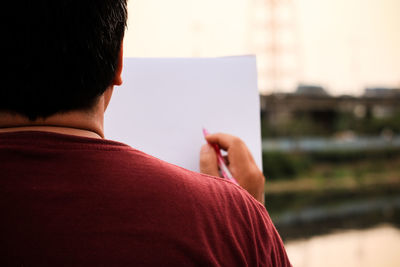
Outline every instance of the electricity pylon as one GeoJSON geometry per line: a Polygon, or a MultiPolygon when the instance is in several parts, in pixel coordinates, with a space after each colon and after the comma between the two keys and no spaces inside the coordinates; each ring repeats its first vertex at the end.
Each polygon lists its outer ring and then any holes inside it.
{"type": "Polygon", "coordinates": [[[298,48],[298,31],[297,31],[295,7],[293,0],[249,0],[248,14],[249,28],[248,45],[250,49],[257,57],[259,89],[261,93],[275,93],[291,91],[297,86],[300,68],[300,60],[298,48]]]}

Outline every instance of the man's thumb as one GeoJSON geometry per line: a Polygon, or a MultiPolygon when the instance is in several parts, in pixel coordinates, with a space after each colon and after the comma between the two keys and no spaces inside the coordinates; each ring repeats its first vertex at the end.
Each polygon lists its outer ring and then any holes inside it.
{"type": "Polygon", "coordinates": [[[213,148],[208,144],[206,144],[201,147],[200,156],[200,171],[201,173],[219,177],[218,165],[217,162],[217,157],[216,153],[213,148]]]}

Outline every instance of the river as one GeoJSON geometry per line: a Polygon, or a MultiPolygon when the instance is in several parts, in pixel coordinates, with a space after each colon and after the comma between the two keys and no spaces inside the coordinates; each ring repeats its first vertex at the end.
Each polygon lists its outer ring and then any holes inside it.
{"type": "Polygon", "coordinates": [[[400,229],[388,224],[382,224],[372,228],[360,230],[348,230],[324,235],[316,236],[305,239],[291,240],[286,242],[285,245],[289,258],[294,267],[318,267],[322,266],[327,267],[333,266],[348,267],[396,267],[400,266],[400,229]]]}

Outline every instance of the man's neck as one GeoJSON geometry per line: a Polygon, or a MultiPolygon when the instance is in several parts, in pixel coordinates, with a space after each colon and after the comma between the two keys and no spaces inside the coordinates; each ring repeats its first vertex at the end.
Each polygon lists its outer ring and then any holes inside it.
{"type": "Polygon", "coordinates": [[[65,134],[85,137],[96,138],[104,138],[95,132],[87,130],[72,128],[63,127],[47,126],[25,126],[23,127],[16,127],[4,128],[0,128],[0,133],[9,132],[31,131],[36,131],[49,132],[65,134]]]}
{"type": "Polygon", "coordinates": [[[76,110],[64,113],[58,113],[45,119],[38,119],[34,121],[30,121],[27,117],[6,112],[0,112],[0,132],[35,131],[44,131],[81,136],[99,138],[104,138],[104,129],[103,125],[104,121],[104,113],[108,105],[111,98],[114,86],[112,84],[97,100],[95,105],[89,110],[76,110]]]}
{"type": "Polygon", "coordinates": [[[95,109],[91,111],[73,111],[71,112],[53,115],[45,119],[39,119],[32,121],[23,116],[4,112],[0,114],[0,132],[38,131],[42,131],[59,133],[80,136],[96,138],[104,138],[103,124],[104,114],[104,108],[102,113],[100,108],[99,110],[96,106],[95,109]]]}

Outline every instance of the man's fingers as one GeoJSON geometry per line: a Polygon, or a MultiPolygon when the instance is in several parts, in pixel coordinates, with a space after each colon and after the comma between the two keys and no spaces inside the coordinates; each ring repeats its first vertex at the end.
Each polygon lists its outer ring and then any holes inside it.
{"type": "MultiPolygon", "coordinates": [[[[228,161],[234,165],[240,164],[241,166],[243,163],[252,160],[249,157],[250,152],[249,152],[247,147],[243,141],[239,138],[228,134],[220,133],[211,134],[206,137],[208,142],[218,144],[220,148],[224,149],[224,150],[228,151],[228,161]]],[[[234,168],[236,166],[231,166],[234,168]]]]}
{"type": "MultiPolygon", "coordinates": [[[[240,185],[258,200],[263,203],[263,199],[264,183],[265,179],[263,174],[256,164],[249,150],[244,142],[240,138],[230,135],[221,133],[207,135],[206,138],[210,144],[217,144],[222,149],[226,150],[229,154],[227,155],[229,162],[228,166],[230,171],[240,185]]],[[[217,156],[212,146],[208,144],[202,147],[200,161],[200,169],[202,173],[210,174],[215,176],[219,175],[217,163],[217,156]]]]}
{"type": "Polygon", "coordinates": [[[206,140],[211,143],[215,143],[219,145],[221,149],[228,150],[230,146],[231,147],[236,143],[237,143],[242,141],[237,137],[228,134],[222,133],[217,133],[213,134],[210,134],[206,136],[206,140]]]}
{"type": "Polygon", "coordinates": [[[200,172],[206,174],[219,177],[219,173],[218,168],[216,151],[215,153],[214,149],[208,144],[206,144],[202,146],[200,153],[200,172]]]}

